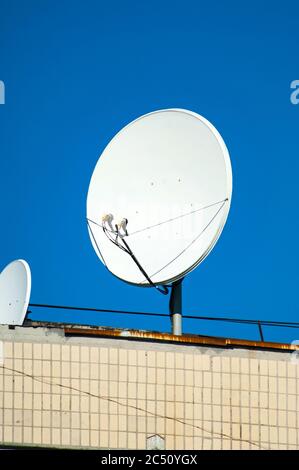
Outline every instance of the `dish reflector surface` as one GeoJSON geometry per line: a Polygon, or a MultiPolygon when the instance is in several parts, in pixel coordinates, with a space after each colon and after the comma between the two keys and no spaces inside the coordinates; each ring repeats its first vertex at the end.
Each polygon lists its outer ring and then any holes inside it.
{"type": "Polygon", "coordinates": [[[142,116],[125,127],[111,140],[98,161],[92,176],[87,197],[87,218],[90,237],[95,250],[101,260],[114,275],[130,283],[143,286],[151,285],[130,255],[118,246],[123,244],[120,236],[115,244],[114,224],[124,227],[123,238],[146,273],[155,285],[164,284],[180,279],[197,266],[208,254],[215,244],[221,233],[229,211],[232,189],[232,173],[228,151],[222,137],[209,121],[194,112],[181,109],[166,109],[142,116]],[[105,234],[103,226],[107,229],[105,234]]]}
{"type": "Polygon", "coordinates": [[[0,275],[0,324],[13,325],[22,325],[26,314],[30,298],[31,286],[31,274],[29,266],[25,260],[16,260],[7,265],[0,275]]]}

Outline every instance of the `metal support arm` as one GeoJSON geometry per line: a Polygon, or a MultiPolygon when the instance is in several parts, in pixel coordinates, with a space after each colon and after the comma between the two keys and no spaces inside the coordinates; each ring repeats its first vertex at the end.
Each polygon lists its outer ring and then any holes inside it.
{"type": "Polygon", "coordinates": [[[170,299],[169,304],[169,311],[171,316],[172,330],[172,335],[182,335],[182,285],[183,279],[178,280],[172,283],[170,299]]]}

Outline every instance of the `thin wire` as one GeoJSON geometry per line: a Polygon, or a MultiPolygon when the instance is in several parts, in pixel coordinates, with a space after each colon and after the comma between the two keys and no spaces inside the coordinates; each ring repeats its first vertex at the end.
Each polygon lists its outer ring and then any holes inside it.
{"type": "Polygon", "coordinates": [[[107,309],[87,308],[82,307],[62,306],[53,305],[41,304],[29,304],[29,307],[38,308],[60,309],[75,311],[75,310],[80,311],[94,312],[103,313],[113,313],[117,314],[136,315],[154,316],[161,317],[168,317],[169,319],[169,314],[163,314],[147,312],[147,313],[140,312],[122,311],[115,310],[111,309],[107,309]]]}
{"type": "Polygon", "coordinates": [[[103,263],[108,270],[107,265],[100,249],[97,242],[92,230],[92,229],[89,223],[89,219],[87,219],[87,223],[91,234],[94,242],[100,255],[102,259],[103,263]]]}
{"type": "MultiPolygon", "coordinates": [[[[103,229],[104,229],[104,226],[103,225],[96,222],[91,219],[87,218],[86,218],[88,222],[90,222],[94,224],[103,229]]],[[[105,229],[111,233],[115,233],[111,230],[107,229],[105,229]]]]}
{"type": "MultiPolygon", "coordinates": [[[[142,229],[140,229],[125,236],[131,236],[136,234],[147,230],[179,219],[200,211],[202,211],[209,208],[222,203],[228,201],[228,198],[222,200],[206,206],[200,208],[169,219],[150,226],[148,226],[142,229]]],[[[88,221],[94,224],[103,229],[105,229],[103,225],[98,223],[91,219],[87,218],[88,221]]],[[[107,231],[111,233],[115,233],[113,231],[106,228],[107,231]]]]}
{"type": "Polygon", "coordinates": [[[35,376],[19,370],[2,365],[0,366],[3,370],[7,370],[14,373],[19,374],[25,377],[31,378],[32,381],[36,381],[40,383],[55,386],[72,391],[80,392],[78,394],[85,394],[91,397],[100,399],[117,404],[124,407],[128,407],[137,411],[142,412],[146,415],[150,415],[156,417],[162,418],[166,420],[171,420],[200,430],[204,432],[208,432],[211,436],[216,435],[222,437],[226,439],[234,440],[240,442],[246,442],[255,446],[262,449],[267,450],[267,448],[263,447],[259,444],[254,441],[239,438],[235,438],[231,435],[211,431],[201,426],[189,422],[182,419],[157,413],[131,404],[121,402],[121,401],[116,399],[109,396],[98,395],[88,391],[83,390],[79,388],[67,385],[51,380],[45,380],[39,376],[35,376]]]}
{"type": "Polygon", "coordinates": [[[152,225],[128,234],[128,236],[131,236],[149,229],[168,223],[173,221],[187,216],[214,206],[222,203],[228,201],[228,198],[225,199],[217,202],[200,208],[181,215],[179,216],[174,217],[165,221],[152,225]]]}
{"type": "MultiPolygon", "coordinates": [[[[105,226],[102,227],[105,234],[109,240],[121,249],[127,252],[131,257],[139,269],[151,286],[158,290],[161,294],[168,295],[168,288],[164,286],[159,287],[153,282],[151,278],[160,272],[172,263],[177,259],[193,245],[197,240],[205,231],[210,225],[228,200],[227,197],[225,200],[212,204],[203,208],[192,211],[189,214],[214,206],[222,202],[221,206],[216,213],[209,222],[194,240],[193,240],[178,255],[165,265],[156,272],[150,276],[147,273],[142,266],[129,246],[124,239],[124,237],[121,237],[122,242],[125,246],[126,250],[117,242],[119,233],[118,232],[118,228],[116,225],[116,233],[115,231],[116,238],[115,240],[109,235],[105,226]]],[[[164,223],[186,216],[187,214],[176,217],[176,218],[163,222],[164,223]]],[[[142,230],[146,230],[153,227],[148,227],[142,230]]],[[[144,280],[143,282],[138,285],[144,284],[144,280]]],[[[162,223],[154,225],[161,225],[162,223]]]]}
{"type": "MultiPolygon", "coordinates": [[[[250,324],[257,325],[259,322],[264,326],[284,327],[299,328],[299,322],[282,322],[267,320],[245,319],[234,318],[226,317],[212,317],[208,316],[186,315],[182,315],[184,319],[188,319],[210,321],[219,321],[244,324],[250,324]]],[[[86,311],[104,313],[113,313],[117,314],[138,315],[151,316],[164,317],[168,317],[169,319],[169,314],[162,313],[146,312],[136,312],[122,310],[106,309],[93,308],[89,307],[83,307],[67,306],[44,304],[34,303],[30,303],[28,307],[38,308],[61,309],[69,310],[86,311]]]]}
{"type": "Polygon", "coordinates": [[[226,198],[219,209],[218,209],[216,213],[213,217],[200,233],[174,258],[161,268],[150,276],[152,278],[163,270],[171,264],[176,260],[194,244],[198,239],[205,231],[211,224],[215,219],[218,214],[224,206],[227,199],[226,198]]]}
{"type": "MultiPolygon", "coordinates": [[[[151,277],[152,277],[160,272],[168,266],[184,253],[204,232],[212,222],[215,218],[224,205],[228,198],[225,199],[201,208],[189,212],[176,217],[145,228],[135,232],[131,234],[127,234],[121,237],[122,242],[125,246],[125,249],[118,241],[118,228],[116,233],[112,231],[107,229],[105,225],[98,224],[98,223],[87,218],[87,223],[92,235],[94,241],[105,266],[107,267],[107,265],[102,254],[89,223],[90,222],[102,228],[104,233],[111,242],[131,256],[131,257],[149,284],[161,293],[167,295],[169,291],[166,286],[159,287],[152,281],[151,277]],[[155,273],[150,277],[144,269],[127,243],[125,242],[124,237],[133,235],[149,229],[181,218],[206,209],[213,206],[222,203],[220,208],[211,220],[198,236],[180,253],[172,260],[155,273]],[[114,233],[116,235],[116,239],[113,239],[110,233],[114,233]]],[[[144,282],[139,284],[142,285],[144,282]]]]}

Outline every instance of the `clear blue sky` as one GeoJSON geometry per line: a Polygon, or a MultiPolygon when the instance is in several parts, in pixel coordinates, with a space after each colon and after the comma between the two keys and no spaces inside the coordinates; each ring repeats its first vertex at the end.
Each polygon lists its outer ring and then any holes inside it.
{"type": "MultiPolygon", "coordinates": [[[[298,141],[299,107],[290,103],[290,82],[298,78],[299,2],[229,1],[140,1],[0,0],[0,78],[6,85],[6,104],[0,106],[0,181],[1,203],[0,264],[1,270],[10,260],[22,257],[30,262],[33,279],[31,302],[162,312],[168,312],[167,298],[150,289],[141,289],[128,286],[110,275],[99,261],[90,243],[85,220],[86,198],[90,177],[99,155],[116,132],[134,118],[156,109],[178,107],[194,110],[209,119],[220,131],[230,151],[234,177],[233,203],[227,225],[213,253],[184,281],[184,312],[191,314],[299,321],[298,171],[299,167],[298,141]]],[[[141,328],[167,331],[170,327],[166,320],[56,312],[40,311],[33,318],[141,328]]],[[[257,329],[193,322],[184,322],[184,331],[196,333],[258,338],[257,329]]],[[[299,339],[299,331],[265,329],[266,339],[287,340],[299,339]]]]}

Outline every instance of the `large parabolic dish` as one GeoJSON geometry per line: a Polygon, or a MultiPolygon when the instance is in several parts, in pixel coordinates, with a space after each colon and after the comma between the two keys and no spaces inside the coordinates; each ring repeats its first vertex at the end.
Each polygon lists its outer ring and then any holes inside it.
{"type": "Polygon", "coordinates": [[[122,129],[109,143],[98,160],[91,179],[87,199],[87,218],[90,237],[94,248],[100,259],[115,276],[129,283],[140,286],[163,285],[179,280],[196,267],[209,253],[218,239],[226,222],[230,206],[232,191],[232,174],[229,154],[223,139],[213,125],[203,117],[193,112],[182,109],[167,109],[150,113],[140,117],[122,129]]]}

